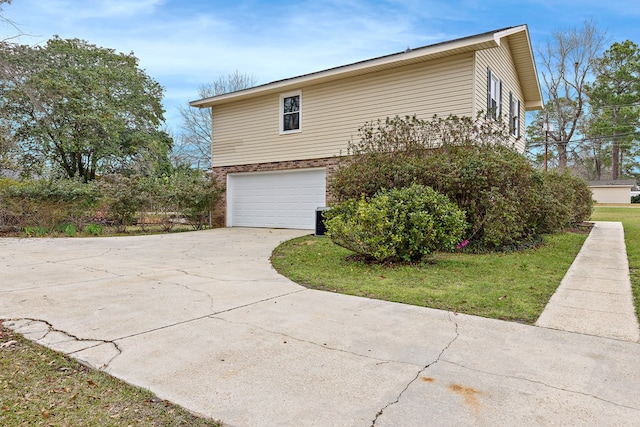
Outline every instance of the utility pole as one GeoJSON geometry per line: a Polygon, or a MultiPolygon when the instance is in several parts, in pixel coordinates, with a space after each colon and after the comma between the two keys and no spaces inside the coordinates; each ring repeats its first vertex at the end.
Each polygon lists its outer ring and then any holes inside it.
{"type": "Polygon", "coordinates": [[[548,170],[548,149],[549,135],[549,131],[552,130],[552,126],[550,126],[549,121],[549,116],[547,111],[545,114],[545,121],[543,124],[543,129],[545,133],[545,144],[544,165],[544,169],[546,173],[548,170]]]}

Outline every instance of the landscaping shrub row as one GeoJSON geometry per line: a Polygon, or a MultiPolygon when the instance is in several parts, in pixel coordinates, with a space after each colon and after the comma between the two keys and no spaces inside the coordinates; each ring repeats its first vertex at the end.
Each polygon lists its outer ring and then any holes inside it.
{"type": "Polygon", "coordinates": [[[128,226],[138,224],[143,231],[152,223],[159,225],[163,231],[169,231],[179,222],[191,225],[194,229],[202,229],[208,222],[208,216],[212,206],[221,196],[222,190],[203,174],[197,171],[188,171],[162,177],[130,177],[119,175],[109,175],[88,183],[77,180],[47,180],[43,179],[20,181],[6,179],[0,180],[0,230],[7,232],[22,232],[30,236],[61,234],[72,236],[81,231],[87,234],[101,234],[107,226],[117,232],[125,232],[128,226]]]}
{"type": "MultiPolygon", "coordinates": [[[[364,208],[352,200],[372,201],[374,197],[390,189],[411,187],[414,183],[430,188],[444,195],[466,214],[466,224],[460,241],[468,243],[467,250],[484,251],[516,247],[536,239],[540,234],[556,232],[590,217],[593,204],[590,190],[584,181],[567,173],[543,172],[534,169],[528,159],[511,147],[508,130],[497,123],[484,118],[471,119],[451,116],[445,119],[435,117],[428,122],[415,117],[395,118],[366,124],[360,129],[361,141],[349,145],[349,156],[342,157],[330,183],[331,192],[337,203],[335,213],[328,216],[345,218],[351,229],[374,227],[375,222],[364,222],[358,226],[348,220],[355,211],[364,208]]],[[[339,244],[347,240],[338,229],[338,224],[329,222],[328,230],[330,235],[338,236],[335,241],[339,244]]],[[[372,234],[378,231],[371,229],[372,234]]]]}

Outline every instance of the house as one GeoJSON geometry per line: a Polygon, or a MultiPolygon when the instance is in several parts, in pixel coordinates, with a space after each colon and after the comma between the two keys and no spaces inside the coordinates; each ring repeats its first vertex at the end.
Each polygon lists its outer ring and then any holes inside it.
{"type": "Polygon", "coordinates": [[[424,119],[453,115],[474,117],[480,112],[492,111],[496,117],[509,121],[513,140],[519,150],[524,150],[524,111],[542,108],[543,103],[527,26],[521,25],[418,48],[330,69],[274,82],[243,90],[190,102],[191,107],[212,108],[212,164],[214,178],[226,187],[226,197],[214,214],[216,225],[258,227],[314,229],[316,208],[327,205],[327,183],[339,157],[364,123],[396,116],[414,115],[424,119]]]}
{"type": "Polygon", "coordinates": [[[588,184],[592,192],[593,199],[596,203],[609,204],[627,204],[631,203],[632,190],[636,185],[635,180],[612,180],[608,181],[589,181],[588,184]]]}

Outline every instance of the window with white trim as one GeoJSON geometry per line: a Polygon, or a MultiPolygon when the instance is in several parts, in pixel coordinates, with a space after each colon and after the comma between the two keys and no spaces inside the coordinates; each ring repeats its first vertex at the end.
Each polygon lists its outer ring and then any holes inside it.
{"type": "Polygon", "coordinates": [[[501,117],[502,111],[502,82],[489,68],[487,71],[487,116],[494,119],[501,117]]]}
{"type": "Polygon", "coordinates": [[[298,91],[280,95],[280,134],[286,134],[290,133],[301,132],[301,112],[302,102],[301,91],[298,91]]]}
{"type": "Polygon", "coordinates": [[[511,135],[517,138],[521,137],[520,136],[520,101],[515,98],[510,91],[509,98],[509,126],[511,135]]]}

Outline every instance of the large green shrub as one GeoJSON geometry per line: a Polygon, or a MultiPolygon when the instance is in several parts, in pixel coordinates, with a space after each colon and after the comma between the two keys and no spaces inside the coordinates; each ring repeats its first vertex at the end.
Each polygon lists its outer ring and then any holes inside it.
{"type": "Polygon", "coordinates": [[[348,200],[325,213],[327,231],[332,240],[337,244],[367,257],[381,261],[391,259],[406,261],[420,260],[435,251],[452,249],[461,242],[466,225],[463,212],[445,196],[428,187],[416,184],[409,187],[381,191],[369,199],[364,198],[348,200]]]}
{"type": "Polygon", "coordinates": [[[531,205],[531,211],[535,213],[539,219],[539,231],[545,233],[553,233],[568,227],[573,224],[588,220],[591,215],[593,207],[592,193],[585,181],[568,173],[551,172],[542,174],[543,186],[536,205],[531,205]]]}
{"type": "Polygon", "coordinates": [[[570,221],[573,224],[589,220],[592,214],[594,203],[592,191],[585,180],[567,173],[564,175],[568,185],[572,186],[574,193],[574,207],[570,221]]]}
{"type": "Polygon", "coordinates": [[[413,117],[397,118],[365,124],[360,130],[361,141],[350,143],[348,155],[341,158],[330,182],[331,193],[337,202],[371,196],[382,189],[406,187],[415,182],[430,187],[447,196],[466,212],[468,224],[464,237],[470,240],[470,246],[480,250],[493,250],[516,246],[535,237],[541,233],[558,230],[571,223],[587,219],[591,208],[591,195],[583,181],[569,176],[548,178],[534,169],[526,158],[515,150],[510,143],[508,129],[499,122],[480,117],[475,119],[452,117],[444,119],[436,117],[427,122],[413,117]]]}

